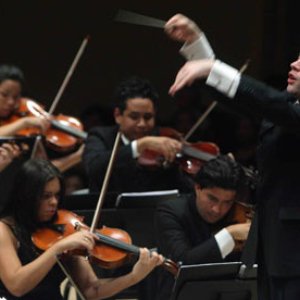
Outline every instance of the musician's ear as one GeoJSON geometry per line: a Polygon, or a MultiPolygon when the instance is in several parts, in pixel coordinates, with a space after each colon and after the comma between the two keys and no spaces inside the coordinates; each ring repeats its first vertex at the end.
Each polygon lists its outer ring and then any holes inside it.
{"type": "Polygon", "coordinates": [[[122,114],[119,108],[115,108],[114,111],[114,116],[115,122],[119,125],[120,125],[122,117],[122,114]]]}
{"type": "Polygon", "coordinates": [[[200,184],[196,183],[194,185],[195,192],[198,193],[196,192],[201,190],[201,188],[200,184]]]}

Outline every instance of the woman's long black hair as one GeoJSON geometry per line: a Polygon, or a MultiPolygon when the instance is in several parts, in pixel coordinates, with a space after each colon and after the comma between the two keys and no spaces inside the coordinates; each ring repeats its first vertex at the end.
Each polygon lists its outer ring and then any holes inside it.
{"type": "Polygon", "coordinates": [[[60,195],[60,200],[64,192],[64,187],[61,173],[59,171],[50,161],[42,159],[31,159],[24,163],[16,176],[11,195],[10,200],[3,212],[2,216],[12,216],[15,222],[17,227],[21,227],[29,232],[33,232],[38,227],[37,210],[39,206],[39,202],[43,194],[46,185],[51,179],[58,178],[61,186],[60,195]]]}

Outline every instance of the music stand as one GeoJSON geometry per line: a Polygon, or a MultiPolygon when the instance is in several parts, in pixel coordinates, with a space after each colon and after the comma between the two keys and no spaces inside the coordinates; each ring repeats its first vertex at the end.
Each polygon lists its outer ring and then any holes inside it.
{"type": "MultiPolygon", "coordinates": [[[[63,207],[70,210],[75,210],[90,209],[94,210],[96,207],[97,203],[99,199],[99,193],[91,193],[87,190],[80,193],[73,193],[69,195],[65,196],[62,205],[63,207]]],[[[108,192],[105,197],[103,208],[114,208],[116,200],[118,193],[112,192],[108,192]]]]}
{"type": "Polygon", "coordinates": [[[257,298],[256,267],[254,272],[251,272],[251,276],[241,279],[238,274],[242,264],[241,262],[233,262],[229,263],[223,263],[205,264],[181,266],[172,292],[171,300],[199,300],[201,297],[201,300],[257,300],[257,298]]]}
{"type": "Polygon", "coordinates": [[[179,192],[176,188],[175,190],[152,191],[148,192],[128,193],[123,193],[118,196],[116,200],[115,207],[120,208],[155,208],[160,201],[173,200],[179,196],[179,192]]]}

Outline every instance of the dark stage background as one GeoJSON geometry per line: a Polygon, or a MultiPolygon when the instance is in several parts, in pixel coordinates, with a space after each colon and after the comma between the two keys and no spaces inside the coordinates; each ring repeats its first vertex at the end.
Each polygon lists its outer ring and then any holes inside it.
{"type": "Polygon", "coordinates": [[[0,63],[12,63],[21,67],[25,74],[27,82],[26,94],[49,107],[57,92],[84,37],[89,34],[91,39],[68,86],[56,110],[65,114],[78,116],[89,106],[94,104],[109,105],[114,87],[122,79],[133,74],[149,78],[158,89],[161,98],[159,116],[161,120],[168,120],[177,106],[176,102],[168,96],[167,91],[179,67],[185,62],[178,52],[180,45],[168,39],[161,29],[112,22],[113,17],[120,8],[165,20],[178,12],[188,15],[198,23],[206,33],[218,57],[239,68],[248,58],[252,61],[246,72],[260,79],[266,80],[281,87],[285,85],[285,78],[289,62],[295,58],[299,50],[300,32],[298,19],[299,1],[269,0],[238,0],[214,1],[197,0],[174,1],[169,0],[153,1],[57,1],[44,0],[40,1],[0,1],[1,38],[0,63]]]}

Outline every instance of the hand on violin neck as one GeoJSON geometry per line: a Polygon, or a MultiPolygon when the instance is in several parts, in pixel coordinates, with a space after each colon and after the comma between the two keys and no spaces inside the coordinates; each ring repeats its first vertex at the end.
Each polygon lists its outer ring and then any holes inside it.
{"type": "Polygon", "coordinates": [[[151,252],[146,248],[140,248],[140,252],[139,259],[134,266],[132,271],[131,274],[133,282],[136,283],[138,282],[147,276],[155,267],[161,265],[165,259],[155,251],[151,251],[151,252]]]}
{"type": "Polygon", "coordinates": [[[43,117],[26,117],[19,120],[23,122],[23,128],[31,127],[35,127],[39,128],[42,132],[45,132],[50,126],[50,120],[43,117]]]}
{"type": "Polygon", "coordinates": [[[137,140],[137,150],[139,154],[141,154],[146,150],[151,150],[159,153],[164,157],[166,161],[171,162],[176,158],[176,154],[181,151],[182,147],[182,143],[172,138],[167,137],[147,136],[148,137],[144,137],[137,140]]]}

